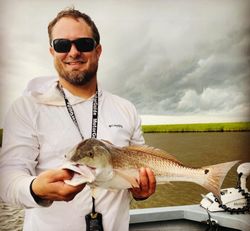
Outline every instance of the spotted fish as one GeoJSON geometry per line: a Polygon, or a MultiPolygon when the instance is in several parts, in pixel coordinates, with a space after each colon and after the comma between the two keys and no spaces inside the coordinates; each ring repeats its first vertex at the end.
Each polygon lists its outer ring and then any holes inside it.
{"type": "Polygon", "coordinates": [[[76,173],[74,177],[66,182],[67,183],[73,185],[77,185],[85,183],[104,188],[113,189],[123,189],[135,187],[139,187],[138,182],[139,174],[138,170],[142,167],[149,168],[154,172],[157,184],[163,184],[176,181],[192,182],[200,185],[212,193],[219,198],[220,196],[220,188],[227,173],[238,161],[234,161],[198,168],[190,167],[186,166],[178,160],[172,155],[160,149],[144,145],[120,147],[114,145],[107,141],[91,138],[83,141],[76,146],[66,155],[67,163],[64,167],[72,170],[76,173]]]}

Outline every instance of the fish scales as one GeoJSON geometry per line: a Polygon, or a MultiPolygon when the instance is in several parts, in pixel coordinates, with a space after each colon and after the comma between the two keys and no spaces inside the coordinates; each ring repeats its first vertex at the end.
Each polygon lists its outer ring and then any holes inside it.
{"type": "Polygon", "coordinates": [[[166,162],[161,158],[160,157],[150,158],[146,153],[135,151],[133,152],[125,150],[120,150],[114,155],[112,155],[112,158],[113,168],[123,168],[130,169],[130,168],[134,169],[138,169],[141,167],[146,167],[151,168],[155,170],[155,173],[159,172],[160,174],[161,170],[164,170],[164,164],[166,167],[166,162]]]}
{"type": "MultiPolygon", "coordinates": [[[[160,149],[144,145],[142,146],[136,146],[118,147],[107,141],[91,138],[83,141],[79,144],[70,152],[66,155],[66,159],[73,165],[75,170],[79,166],[84,166],[89,170],[82,174],[80,170],[76,172],[84,179],[76,182],[85,183],[89,183],[99,187],[114,189],[122,189],[134,187],[137,185],[139,170],[142,167],[146,167],[152,169],[155,174],[157,183],[158,184],[166,183],[172,181],[183,181],[196,183],[215,194],[219,199],[220,195],[220,188],[227,173],[238,161],[234,161],[198,168],[190,167],[186,166],[176,159],[176,157],[160,149]]],[[[66,181],[72,185],[76,184],[72,181],[66,181]]],[[[65,167],[74,171],[73,168],[65,167]]]]}
{"type": "Polygon", "coordinates": [[[195,170],[195,168],[190,168],[184,167],[181,163],[177,161],[173,158],[169,159],[169,153],[163,153],[160,155],[156,153],[152,154],[153,153],[147,153],[144,151],[137,150],[135,151],[128,150],[125,148],[121,149],[117,148],[113,148],[111,152],[113,167],[114,168],[138,169],[141,167],[149,168],[153,170],[156,176],[176,176],[180,173],[185,174],[184,171],[188,172],[189,171],[190,173],[190,170],[195,170]],[[181,170],[182,172],[179,171],[181,170]]]}

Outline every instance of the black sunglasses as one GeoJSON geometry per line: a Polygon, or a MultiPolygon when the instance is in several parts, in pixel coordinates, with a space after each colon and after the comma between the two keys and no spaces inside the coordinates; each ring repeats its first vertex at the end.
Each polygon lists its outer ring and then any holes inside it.
{"type": "Polygon", "coordinates": [[[70,51],[71,49],[72,43],[75,45],[76,49],[80,52],[89,52],[93,50],[95,46],[96,41],[92,38],[80,38],[75,40],[63,39],[55,39],[52,41],[52,45],[55,51],[59,53],[66,53],[70,51]]]}

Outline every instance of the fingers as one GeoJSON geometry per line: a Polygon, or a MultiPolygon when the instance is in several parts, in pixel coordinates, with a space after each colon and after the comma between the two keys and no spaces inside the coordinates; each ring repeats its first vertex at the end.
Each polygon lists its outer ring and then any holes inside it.
{"type": "Polygon", "coordinates": [[[73,186],[65,184],[63,184],[63,186],[59,189],[57,191],[53,192],[56,199],[54,200],[63,201],[70,201],[74,199],[74,198],[85,186],[84,184],[77,186],[73,186]]]}
{"type": "Polygon", "coordinates": [[[132,193],[134,198],[138,200],[145,199],[146,199],[154,193],[156,188],[156,181],[155,176],[152,170],[147,168],[141,168],[139,172],[139,184],[140,188],[135,188],[130,190],[132,193]]]}
{"type": "Polygon", "coordinates": [[[148,189],[148,185],[149,185],[147,172],[145,168],[141,168],[140,171],[140,182],[139,180],[140,184],[140,187],[141,191],[147,191],[148,189]]]}
{"type": "Polygon", "coordinates": [[[73,172],[73,171],[65,169],[61,169],[57,170],[51,170],[47,171],[47,174],[51,176],[50,177],[51,182],[60,181],[68,180],[72,178],[74,173],[73,172]]]}
{"type": "Polygon", "coordinates": [[[148,186],[149,190],[148,190],[150,195],[151,195],[155,192],[156,186],[156,181],[155,176],[152,170],[151,170],[147,168],[146,170],[148,178],[148,186]]]}
{"type": "Polygon", "coordinates": [[[140,187],[142,191],[149,191],[150,193],[154,193],[155,191],[156,184],[156,180],[154,174],[152,170],[148,168],[144,169],[146,168],[141,168],[140,171],[140,187]]]}
{"type": "Polygon", "coordinates": [[[73,199],[76,195],[78,193],[85,187],[85,184],[79,185],[80,186],[75,186],[67,185],[64,181],[64,180],[71,179],[73,175],[72,171],[66,170],[48,170],[39,175],[33,182],[32,185],[32,189],[35,195],[36,195],[42,199],[44,199],[54,201],[69,201],[73,199]]]}

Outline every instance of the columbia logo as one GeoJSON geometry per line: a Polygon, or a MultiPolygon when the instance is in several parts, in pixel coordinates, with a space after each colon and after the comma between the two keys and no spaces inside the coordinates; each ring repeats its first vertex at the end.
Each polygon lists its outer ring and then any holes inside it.
{"type": "Polygon", "coordinates": [[[109,126],[110,128],[114,127],[118,128],[122,128],[124,127],[120,124],[110,124],[109,126]]]}

